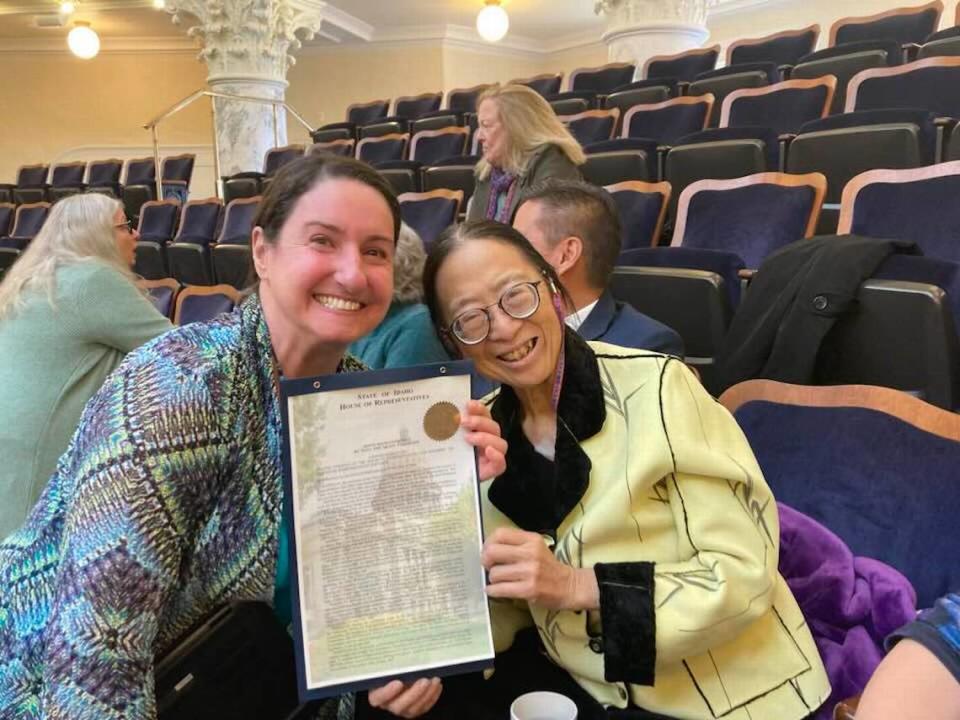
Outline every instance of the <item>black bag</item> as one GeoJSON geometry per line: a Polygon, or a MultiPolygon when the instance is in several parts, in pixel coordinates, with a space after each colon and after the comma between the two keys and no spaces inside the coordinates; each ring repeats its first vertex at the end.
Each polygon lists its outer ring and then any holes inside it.
{"type": "Polygon", "coordinates": [[[271,608],[264,602],[242,602],[223,607],[214,613],[159,660],[155,671],[158,720],[288,720],[315,716],[318,705],[300,706],[297,692],[294,647],[292,639],[276,618],[271,608]]]}

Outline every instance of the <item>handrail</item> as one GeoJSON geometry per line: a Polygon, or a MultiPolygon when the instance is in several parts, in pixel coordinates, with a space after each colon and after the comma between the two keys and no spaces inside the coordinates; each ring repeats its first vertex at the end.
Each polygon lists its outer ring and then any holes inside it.
{"type": "MultiPolygon", "coordinates": [[[[273,106],[274,144],[279,147],[279,124],[278,109],[283,108],[311,133],[315,130],[295,109],[282,100],[232,94],[207,90],[198,90],[179,101],[143,126],[152,132],[155,165],[156,169],[155,176],[157,198],[162,200],[162,175],[160,163],[158,126],[165,120],[191,105],[197,100],[203,97],[227,99],[273,106]]],[[[217,119],[215,102],[211,102],[211,112],[212,116],[215,183],[216,196],[221,198],[220,179],[219,144],[217,133],[217,119]]]]}

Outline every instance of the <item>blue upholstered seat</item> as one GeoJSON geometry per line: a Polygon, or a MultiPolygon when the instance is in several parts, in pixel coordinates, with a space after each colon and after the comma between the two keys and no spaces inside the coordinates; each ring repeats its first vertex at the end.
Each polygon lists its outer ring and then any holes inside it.
{"type": "Polygon", "coordinates": [[[657,148],[659,144],[655,139],[633,138],[621,138],[587,145],[583,148],[587,155],[587,161],[581,168],[584,178],[595,185],[606,186],[629,180],[652,181],[656,179],[657,171],[657,148]]]}
{"type": "Polygon", "coordinates": [[[87,178],[87,191],[104,193],[118,198],[121,196],[120,179],[123,164],[121,160],[112,160],[93,161],[89,163],[87,178]]]}
{"type": "Polygon", "coordinates": [[[364,138],[358,145],[357,151],[359,159],[371,164],[403,160],[405,157],[408,140],[407,136],[397,137],[392,134],[374,138],[364,138]]]}
{"type": "MultiPolygon", "coordinates": [[[[611,139],[618,123],[619,115],[614,113],[603,115],[592,115],[588,112],[585,116],[567,118],[567,126],[574,138],[582,145],[586,145],[611,139]]],[[[591,111],[598,113],[605,113],[609,111],[591,111]]]]}
{"type": "Polygon", "coordinates": [[[687,90],[687,95],[698,96],[710,93],[715,99],[708,127],[717,127],[720,123],[721,108],[726,97],[737,90],[762,87],[778,82],[780,75],[777,66],[773,63],[752,63],[738,66],[730,66],[699,74],[690,84],[687,90]]]}
{"type": "Polygon", "coordinates": [[[704,129],[709,114],[709,104],[705,102],[690,103],[688,98],[679,98],[652,106],[636,106],[628,112],[623,122],[624,137],[652,139],[662,144],[669,144],[679,138],[704,129]]]}
{"type": "Polygon", "coordinates": [[[182,291],[178,301],[178,307],[177,324],[182,325],[209,320],[223,313],[232,311],[235,305],[234,299],[229,295],[220,293],[208,294],[193,294],[189,288],[182,291]]]}
{"type": "Polygon", "coordinates": [[[380,100],[367,103],[354,104],[348,107],[346,121],[357,125],[362,125],[377,121],[387,115],[390,102],[389,100],[380,100]]]}
{"type": "Polygon", "coordinates": [[[700,74],[714,69],[719,55],[719,45],[685,52],[670,56],[660,56],[652,58],[646,63],[644,75],[645,79],[664,78],[671,78],[677,81],[690,81],[700,74]]]}
{"type": "Polygon", "coordinates": [[[393,116],[409,120],[413,120],[426,114],[432,112],[439,110],[442,99],[442,93],[426,93],[418,96],[400,97],[396,99],[393,116]]]}
{"type": "Polygon", "coordinates": [[[0,247],[24,250],[41,229],[49,211],[49,204],[45,202],[23,205],[17,208],[9,236],[0,237],[0,247]]]}
{"type": "Polygon", "coordinates": [[[137,243],[134,269],[137,274],[149,280],[169,277],[166,256],[166,246],[174,239],[180,207],[176,201],[167,201],[149,201],[142,206],[139,219],[138,230],[140,236],[137,243]]]}
{"type": "Polygon", "coordinates": [[[636,70],[634,64],[624,63],[619,63],[601,67],[579,69],[571,74],[571,91],[590,91],[605,94],[616,88],[632,81],[636,70]]]}
{"type": "MultiPolygon", "coordinates": [[[[855,110],[871,110],[889,108],[921,108],[945,117],[960,117],[960,92],[956,91],[960,83],[960,62],[953,58],[928,58],[890,70],[891,74],[864,79],[854,78],[848,89],[848,96],[855,93],[855,110]],[[937,66],[938,61],[958,63],[950,66],[937,66]]],[[[848,97],[848,107],[853,101],[848,97]]]]}
{"type": "Polygon", "coordinates": [[[898,42],[886,40],[855,42],[814,52],[801,58],[791,72],[791,79],[814,79],[828,74],[836,76],[838,81],[830,113],[840,113],[844,111],[847,86],[851,78],[862,70],[898,65],[902,62],[902,52],[898,42]]]}
{"type": "Polygon", "coordinates": [[[87,166],[86,162],[75,162],[55,165],[52,169],[50,179],[50,186],[48,190],[48,199],[53,202],[64,197],[82,192],[85,188],[83,181],[87,166]]]}
{"type": "Polygon", "coordinates": [[[11,228],[15,212],[15,206],[11,203],[0,203],[0,238],[6,236],[11,228]]]}
{"type": "Polygon", "coordinates": [[[621,242],[621,250],[648,247],[655,243],[661,228],[661,213],[665,210],[666,198],[663,189],[655,190],[653,185],[644,189],[608,187],[618,209],[622,229],[621,242]]]}
{"type": "Polygon", "coordinates": [[[179,229],[174,241],[167,246],[167,259],[171,276],[186,285],[209,285],[213,283],[213,277],[210,254],[210,247],[216,236],[222,209],[221,202],[214,200],[188,202],[182,211],[179,229]]]}
{"type": "Polygon", "coordinates": [[[519,84],[529,87],[545,98],[549,99],[560,91],[563,78],[563,73],[556,73],[554,74],[544,74],[529,78],[515,79],[510,81],[510,84],[519,84]]]}
{"type": "MultiPolygon", "coordinates": [[[[441,132],[441,134],[433,134],[438,131],[424,131],[413,136],[412,143],[411,160],[427,165],[433,164],[437,161],[446,158],[465,155],[468,132],[441,132]]],[[[461,127],[455,130],[463,130],[461,127]]]]}
{"type": "MultiPolygon", "coordinates": [[[[727,251],[737,254],[749,268],[757,268],[768,255],[791,242],[804,238],[812,207],[815,202],[815,191],[809,186],[787,187],[766,183],[720,190],[699,190],[691,194],[684,225],[680,216],[677,221],[677,232],[683,234],[679,237],[675,234],[673,242],[684,247],[727,251]]],[[[683,197],[678,213],[683,214],[683,197]]]]}
{"type": "Polygon", "coordinates": [[[423,242],[425,249],[428,251],[442,231],[455,222],[459,208],[459,202],[455,199],[440,197],[418,198],[400,197],[402,220],[415,230],[423,242]]]}
{"type": "Polygon", "coordinates": [[[886,17],[862,18],[844,23],[837,22],[831,30],[831,45],[836,46],[847,43],[874,40],[890,40],[899,44],[920,43],[937,29],[942,7],[925,7],[913,13],[906,12],[886,17]]]}
{"type": "Polygon", "coordinates": [[[827,83],[806,87],[795,87],[797,81],[787,81],[772,85],[755,94],[730,96],[722,114],[721,125],[728,127],[748,126],[769,128],[779,134],[796,133],[803,124],[823,117],[828,109],[833,93],[833,87],[827,83]]]}
{"type": "Polygon", "coordinates": [[[840,536],[855,554],[882,560],[905,574],[916,589],[920,607],[930,606],[938,597],[960,586],[960,565],[956,561],[956,519],[960,514],[960,443],[934,435],[877,410],[853,407],[805,407],[753,400],[736,409],[735,416],[748,439],[766,479],[778,500],[812,517],[840,536]]]}
{"type": "Polygon", "coordinates": [[[800,31],[779,33],[771,37],[740,41],[731,48],[728,59],[728,66],[741,65],[749,63],[771,62],[778,66],[787,65],[795,65],[799,58],[813,51],[819,35],[819,27],[813,26],[800,31]]]}

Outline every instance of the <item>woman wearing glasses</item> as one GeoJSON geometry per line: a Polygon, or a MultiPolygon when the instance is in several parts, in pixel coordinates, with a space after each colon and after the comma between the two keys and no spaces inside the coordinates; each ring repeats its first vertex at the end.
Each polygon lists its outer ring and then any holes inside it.
{"type": "Polygon", "coordinates": [[[85,404],[128,352],[172,327],[135,286],[132,267],[138,233],[130,227],[120,202],[101,194],[86,194],[65,198],[54,205],[41,230],[0,283],[0,459],[0,540],[18,527],[39,496],[67,445],[85,404]]]}
{"type": "Polygon", "coordinates": [[[449,680],[431,717],[504,718],[511,700],[524,691],[553,689],[572,697],[579,704],[579,719],[614,718],[760,719],[799,720],[811,714],[830,693],[827,677],[801,612],[777,569],[779,533],[776,505],[748,445],[732,417],[708,395],[683,363],[669,356],[582,340],[563,324],[560,282],[551,266],[512,227],[478,221],[449,229],[429,255],[424,274],[425,298],[435,324],[451,351],[474,361],[480,373],[503,384],[489,402],[508,444],[506,471],[485,487],[483,563],[488,570],[498,655],[492,679],[449,680]]]}

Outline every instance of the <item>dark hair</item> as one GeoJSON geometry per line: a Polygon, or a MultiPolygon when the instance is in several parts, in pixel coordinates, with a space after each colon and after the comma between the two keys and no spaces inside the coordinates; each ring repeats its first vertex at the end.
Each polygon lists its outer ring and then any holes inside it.
{"type": "Polygon", "coordinates": [[[611,195],[603,188],[579,181],[550,179],[536,185],[521,197],[517,209],[526,202],[537,201],[544,206],[538,224],[551,248],[566,237],[575,236],[582,240],[588,281],[595,289],[606,289],[621,250],[621,226],[618,209],[611,195]]]}
{"type": "Polygon", "coordinates": [[[260,203],[252,225],[261,227],[268,243],[273,244],[300,197],[310,190],[317,182],[330,179],[351,179],[369,186],[383,196],[392,214],[394,222],[394,242],[398,238],[401,221],[400,205],[390,184],[375,170],[365,163],[351,158],[325,153],[316,153],[295,160],[282,167],[274,176],[260,203]]]}
{"type": "Polygon", "coordinates": [[[573,303],[555,270],[521,233],[508,225],[490,220],[478,220],[450,226],[442,232],[428,254],[423,273],[424,302],[427,306],[435,329],[449,351],[459,355],[459,349],[451,340],[445,328],[439,304],[436,282],[438,274],[444,262],[453,251],[469,242],[479,240],[490,240],[503,243],[519,250],[555,289],[567,306],[572,307],[573,303]]]}

